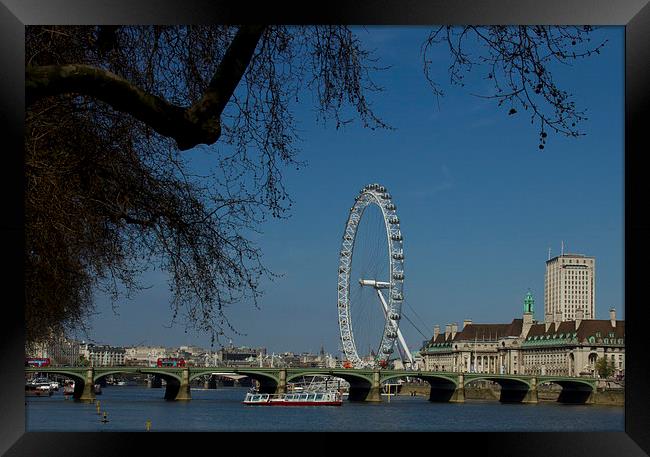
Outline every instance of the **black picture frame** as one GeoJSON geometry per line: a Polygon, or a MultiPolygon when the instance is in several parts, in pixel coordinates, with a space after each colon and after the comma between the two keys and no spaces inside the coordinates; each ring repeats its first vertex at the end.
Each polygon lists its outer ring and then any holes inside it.
{"type": "Polygon", "coordinates": [[[365,442],[383,452],[452,452],[461,454],[536,455],[620,455],[641,456],[650,454],[650,374],[644,348],[644,329],[648,321],[643,287],[644,276],[643,265],[649,254],[648,237],[650,230],[644,198],[650,187],[642,163],[648,129],[645,124],[650,98],[650,7],[647,0],[547,0],[451,0],[443,1],[397,0],[329,1],[307,9],[308,3],[188,0],[181,1],[165,0],[0,0],[0,26],[2,63],[0,67],[2,131],[2,214],[3,302],[0,360],[1,373],[0,406],[2,417],[0,432],[0,451],[9,456],[45,454],[49,456],[101,455],[168,454],[204,445],[216,452],[260,451],[285,453],[318,450],[338,452],[340,441],[318,438],[316,442],[279,438],[225,440],[213,433],[192,434],[100,433],[58,433],[26,432],[23,390],[24,324],[23,256],[24,238],[23,168],[24,72],[24,26],[31,24],[120,24],[255,23],[324,24],[331,23],[387,25],[426,24],[564,24],[620,25],[626,27],[625,100],[625,238],[626,394],[624,432],[546,433],[442,433],[414,439],[366,437],[352,439],[363,446],[357,452],[364,452],[365,442]]]}

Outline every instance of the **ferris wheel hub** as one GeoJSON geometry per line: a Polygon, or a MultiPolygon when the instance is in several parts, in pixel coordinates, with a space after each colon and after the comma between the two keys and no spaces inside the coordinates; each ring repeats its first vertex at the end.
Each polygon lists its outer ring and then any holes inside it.
{"type": "Polygon", "coordinates": [[[389,289],[390,287],[390,283],[367,279],[359,279],[359,281],[360,285],[373,287],[376,289],[389,289]]]}

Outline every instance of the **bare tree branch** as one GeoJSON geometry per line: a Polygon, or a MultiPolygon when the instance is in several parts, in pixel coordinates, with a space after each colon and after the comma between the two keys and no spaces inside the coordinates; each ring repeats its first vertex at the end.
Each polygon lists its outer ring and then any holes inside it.
{"type": "Polygon", "coordinates": [[[72,93],[90,96],[109,104],[116,110],[128,113],[148,125],[159,134],[174,139],[180,150],[190,149],[199,144],[212,144],[218,140],[221,134],[221,125],[220,116],[248,66],[256,46],[264,30],[265,26],[241,26],[233,40],[202,98],[190,108],[184,108],[171,104],[161,97],[147,93],[129,81],[101,68],[82,64],[35,66],[26,66],[26,99],[29,106],[44,97],[72,93]]]}

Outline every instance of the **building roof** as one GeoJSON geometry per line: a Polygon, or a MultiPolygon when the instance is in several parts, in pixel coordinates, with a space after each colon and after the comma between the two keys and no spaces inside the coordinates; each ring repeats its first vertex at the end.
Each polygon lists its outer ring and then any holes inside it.
{"type": "Polygon", "coordinates": [[[613,332],[616,339],[625,338],[625,320],[616,320],[616,327],[612,327],[610,320],[599,320],[583,319],[576,330],[576,321],[566,321],[560,322],[556,327],[556,323],[551,323],[546,331],[546,323],[541,323],[533,324],[526,336],[526,340],[530,337],[553,337],[557,335],[571,335],[576,334],[575,336],[579,342],[589,342],[589,337],[600,338],[608,338],[609,334],[613,332]]]}
{"type": "MultiPolygon", "coordinates": [[[[538,344],[534,341],[545,340],[555,340],[546,342],[555,344],[558,340],[569,339],[582,343],[603,344],[621,344],[625,337],[625,320],[616,320],[616,326],[612,327],[610,320],[599,320],[583,319],[576,330],[576,321],[564,321],[557,324],[553,322],[549,326],[547,331],[545,322],[532,324],[528,332],[524,337],[524,342],[528,341],[528,344],[538,344]]],[[[441,333],[427,343],[425,347],[437,346],[441,349],[451,346],[451,342],[496,341],[501,338],[522,336],[523,319],[514,319],[508,324],[481,324],[471,323],[467,325],[452,338],[450,334],[441,333]]]]}
{"type": "Polygon", "coordinates": [[[442,331],[437,337],[433,338],[429,341],[428,345],[448,343],[462,341],[496,341],[497,339],[509,336],[520,336],[522,331],[523,319],[514,319],[510,324],[489,324],[469,323],[461,330],[456,333],[452,339],[451,333],[446,335],[442,331]]]}
{"type": "Polygon", "coordinates": [[[496,341],[497,339],[509,336],[520,336],[522,331],[523,319],[513,319],[511,323],[507,324],[485,324],[471,323],[464,327],[462,331],[457,333],[453,340],[456,341],[496,341]]]}

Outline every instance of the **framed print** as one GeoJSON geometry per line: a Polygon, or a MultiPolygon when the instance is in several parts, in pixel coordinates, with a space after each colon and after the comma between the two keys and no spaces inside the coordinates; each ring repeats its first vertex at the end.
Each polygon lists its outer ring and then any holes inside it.
{"type": "MultiPolygon", "coordinates": [[[[187,1],[83,2],[76,0],[2,0],[2,117],[6,127],[2,223],[7,297],[2,337],[3,409],[0,449],[8,455],[118,455],[141,445],[150,452],[218,452],[243,432],[422,432],[426,435],[345,435],[383,450],[504,454],[649,455],[648,367],[644,355],[644,265],[648,251],[643,158],[650,72],[650,7],[645,0],[583,1],[333,2],[314,12],[286,4],[187,1]]],[[[284,439],[236,441],[246,451],[272,451],[284,439]]]]}

